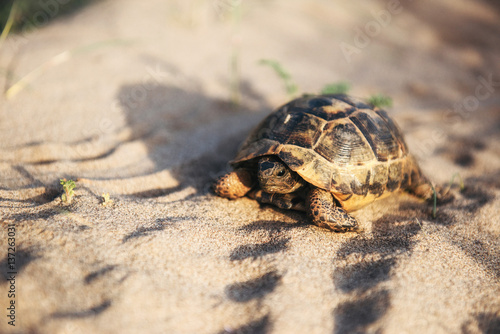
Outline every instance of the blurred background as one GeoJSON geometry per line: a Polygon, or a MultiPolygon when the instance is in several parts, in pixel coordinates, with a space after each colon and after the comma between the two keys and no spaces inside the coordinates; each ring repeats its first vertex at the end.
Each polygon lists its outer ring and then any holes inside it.
{"type": "MultiPolygon", "coordinates": [[[[18,309],[23,333],[141,332],[146,323],[158,332],[199,333],[227,333],[269,332],[278,333],[413,332],[482,333],[499,326],[499,287],[500,93],[500,2],[493,0],[360,0],[356,1],[328,0],[0,0],[0,214],[16,222],[19,264],[22,268],[18,309]],[[274,109],[303,93],[319,93],[325,91],[344,91],[361,98],[376,97],[403,129],[408,146],[427,175],[438,184],[466,184],[455,201],[438,207],[437,218],[431,219],[430,208],[409,195],[395,196],[355,213],[367,228],[364,235],[336,235],[308,225],[303,214],[263,207],[250,200],[227,201],[211,194],[209,185],[225,170],[249,131],[274,109]],[[61,203],[61,179],[76,180],[75,198],[70,206],[61,203]],[[116,206],[103,207],[101,194],[108,194],[116,206]]],[[[0,294],[0,305],[7,305],[7,294],[0,294]]],[[[1,321],[0,332],[8,332],[6,321],[1,321]]]]}
{"type": "MultiPolygon", "coordinates": [[[[131,5],[134,9],[127,13],[127,5],[123,5],[123,10],[113,9],[115,1],[95,0],[7,0],[0,3],[0,27],[3,32],[2,41],[9,34],[18,35],[18,41],[9,43],[18,53],[21,47],[29,47],[25,37],[59,20],[58,29],[65,29],[62,20],[69,21],[93,11],[101,14],[86,18],[78,28],[73,45],[79,49],[100,49],[119,42],[137,45],[147,43],[156,37],[156,50],[169,46],[168,53],[181,53],[185,46],[198,47],[197,60],[193,54],[185,62],[216,65],[222,61],[227,69],[225,83],[229,100],[239,103],[247,88],[270,93],[273,87],[285,88],[286,93],[319,92],[324,85],[339,81],[352,84],[362,92],[372,93],[379,90],[386,93],[404,92],[412,96],[429,98],[435,102],[457,98],[475,86],[474,77],[499,72],[497,57],[499,53],[499,3],[493,0],[420,2],[401,0],[358,1],[352,4],[340,2],[294,0],[287,3],[279,1],[201,0],[151,2],[147,5],[131,5]],[[260,60],[268,58],[273,61],[276,78],[269,78],[273,84],[257,86],[251,77],[260,60]],[[405,72],[397,82],[387,79],[392,72],[405,72]],[[177,30],[180,41],[169,40],[169,35],[177,30]],[[93,32],[91,26],[103,25],[103,30],[93,32]],[[120,22],[130,26],[129,30],[119,28],[120,22]],[[215,48],[216,55],[210,53],[210,48],[215,48]],[[300,63],[307,59],[307,67],[300,63]]],[[[3,62],[1,70],[9,76],[16,76],[15,71],[3,62]]],[[[64,38],[64,32],[52,36],[52,44],[58,38],[64,38]]],[[[174,61],[174,57],[165,56],[163,61],[174,61]]]]}
{"type": "Polygon", "coordinates": [[[0,5],[0,29],[4,30],[10,15],[12,20],[10,28],[12,32],[18,32],[24,29],[36,28],[36,23],[47,23],[51,20],[61,16],[75,11],[93,0],[79,0],[57,1],[52,2],[48,1],[13,0],[4,0],[0,5]],[[36,20],[35,22],[30,22],[30,18],[36,20]],[[39,13],[45,11],[45,15],[39,13]]]}
{"type": "Polygon", "coordinates": [[[55,163],[43,165],[48,170],[67,170],[60,161],[113,161],[112,167],[96,165],[77,172],[80,177],[110,178],[149,174],[182,166],[193,159],[201,162],[206,155],[215,156],[203,185],[231,158],[246,133],[268,112],[291,99],[305,93],[345,92],[364,98],[375,98],[384,103],[404,130],[412,152],[430,169],[440,166],[437,177],[443,179],[477,165],[485,172],[493,169],[487,161],[477,162],[478,153],[486,147],[486,136],[498,133],[500,65],[500,5],[496,1],[444,0],[433,2],[391,0],[346,2],[321,0],[307,1],[181,0],[137,2],[130,0],[33,0],[2,1],[0,8],[0,86],[4,118],[0,125],[9,147],[24,146],[23,151],[3,154],[11,161],[55,163]],[[126,163],[116,163],[120,150],[132,144],[144,145],[146,160],[141,153],[126,163]]]}

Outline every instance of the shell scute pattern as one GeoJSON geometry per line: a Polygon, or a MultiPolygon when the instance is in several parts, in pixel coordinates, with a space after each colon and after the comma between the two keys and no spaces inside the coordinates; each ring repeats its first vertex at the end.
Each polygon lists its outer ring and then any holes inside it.
{"type": "Polygon", "coordinates": [[[404,140],[401,132],[397,125],[394,122],[388,115],[386,111],[380,109],[376,109],[378,110],[375,110],[376,114],[380,116],[385,122],[393,135],[393,137],[400,147],[402,154],[404,155],[408,154],[408,149],[404,140]]]}
{"type": "Polygon", "coordinates": [[[370,110],[368,111],[360,110],[349,117],[350,119],[362,133],[372,148],[375,155],[379,161],[386,161],[396,159],[402,156],[404,152],[403,153],[397,138],[399,133],[393,133],[392,129],[387,124],[378,114],[370,110]]]}
{"type": "Polygon", "coordinates": [[[371,109],[371,106],[370,106],[360,99],[350,96],[343,94],[338,94],[336,95],[331,95],[332,98],[342,101],[358,109],[371,109]]]}
{"type": "Polygon", "coordinates": [[[387,184],[387,188],[389,191],[393,191],[399,188],[400,187],[400,183],[402,179],[403,170],[402,163],[398,161],[393,163],[389,165],[388,179],[387,184]]]}
{"type": "Polygon", "coordinates": [[[388,178],[388,169],[385,165],[381,164],[373,167],[373,178],[371,182],[370,190],[370,194],[371,193],[375,195],[380,196],[385,192],[388,178]]]}
{"type": "Polygon", "coordinates": [[[293,153],[298,153],[300,152],[281,151],[278,155],[282,161],[286,161],[287,162],[287,166],[293,170],[296,170],[303,166],[305,162],[305,160],[310,159],[312,158],[310,156],[309,158],[307,153],[301,154],[295,154],[293,153]]]}
{"type": "Polygon", "coordinates": [[[338,119],[344,118],[348,116],[353,112],[357,110],[353,105],[339,100],[332,101],[332,99],[324,97],[320,97],[311,99],[307,104],[309,108],[305,110],[301,108],[304,112],[314,115],[327,121],[332,121],[338,119]]]}
{"type": "Polygon", "coordinates": [[[315,151],[329,161],[336,164],[340,167],[353,164],[355,165],[373,160],[374,156],[373,152],[367,144],[359,130],[351,123],[344,120],[335,122],[330,122],[325,130],[320,143],[316,146],[315,151]]]}
{"type": "Polygon", "coordinates": [[[283,144],[295,145],[307,148],[313,148],[316,144],[321,134],[321,132],[326,123],[324,120],[308,113],[295,113],[293,114],[288,114],[291,116],[286,118],[282,128],[280,129],[283,133],[284,141],[283,139],[283,144]],[[294,131],[289,131],[290,127],[294,129],[294,131]]]}
{"type": "Polygon", "coordinates": [[[299,98],[285,105],[267,117],[248,138],[242,146],[232,165],[237,165],[264,155],[276,155],[291,169],[296,172],[307,182],[319,188],[330,191],[346,210],[354,210],[410,184],[419,177],[418,167],[408,151],[400,130],[384,111],[377,108],[372,108],[360,100],[344,95],[324,95],[299,98]],[[411,175],[414,170],[417,175],[411,175]]]}

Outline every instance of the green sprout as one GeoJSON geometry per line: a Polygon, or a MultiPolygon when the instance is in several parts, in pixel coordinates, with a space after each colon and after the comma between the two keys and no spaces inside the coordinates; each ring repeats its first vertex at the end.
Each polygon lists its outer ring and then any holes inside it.
{"type": "Polygon", "coordinates": [[[423,225],[422,224],[417,217],[416,219],[415,217],[416,222],[422,231],[423,228],[423,225]]]}
{"type": "Polygon", "coordinates": [[[74,195],[74,189],[76,186],[75,181],[71,180],[67,180],[64,178],[65,179],[60,179],[60,184],[62,185],[64,192],[61,197],[62,201],[69,204],[71,202],[74,195]]]}
{"type": "Polygon", "coordinates": [[[390,97],[380,94],[376,94],[371,96],[370,96],[367,102],[374,107],[382,108],[385,107],[391,107],[392,105],[392,100],[390,97]]]}
{"type": "Polygon", "coordinates": [[[449,187],[450,189],[453,185],[456,177],[458,177],[459,181],[459,185],[460,191],[463,191],[465,189],[465,185],[463,180],[460,174],[458,172],[454,174],[453,174],[451,179],[449,183],[449,187]]]}
{"type": "MultiPolygon", "coordinates": [[[[450,190],[455,183],[455,179],[457,176],[459,180],[458,184],[461,192],[465,190],[465,185],[463,180],[460,174],[458,172],[454,174],[453,174],[449,183],[447,187],[441,192],[441,196],[443,196],[447,195],[450,190]]],[[[433,218],[436,218],[436,214],[437,208],[436,210],[437,200],[437,192],[433,185],[432,187],[433,195],[433,209],[432,214],[433,218]]]]}
{"type": "Polygon", "coordinates": [[[102,196],[102,205],[105,206],[109,206],[113,204],[115,202],[111,199],[110,198],[110,194],[108,193],[104,193],[100,196],[102,196]]]}
{"type": "Polygon", "coordinates": [[[286,92],[290,97],[294,97],[298,91],[298,87],[296,83],[292,80],[291,76],[282,66],[278,61],[267,59],[260,59],[259,64],[270,66],[284,83],[286,92]]]}
{"type": "Polygon", "coordinates": [[[350,89],[351,88],[349,83],[347,82],[339,82],[335,83],[332,83],[325,85],[321,91],[321,94],[346,94],[350,89]]]}

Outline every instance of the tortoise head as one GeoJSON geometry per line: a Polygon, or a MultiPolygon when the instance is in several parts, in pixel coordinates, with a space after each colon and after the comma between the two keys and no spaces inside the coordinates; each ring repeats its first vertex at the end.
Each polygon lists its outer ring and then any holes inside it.
{"type": "Polygon", "coordinates": [[[258,164],[258,179],[260,187],[262,190],[268,193],[277,193],[284,194],[293,192],[305,184],[305,181],[296,173],[290,169],[281,161],[277,158],[272,156],[265,156],[260,158],[258,164]]]}

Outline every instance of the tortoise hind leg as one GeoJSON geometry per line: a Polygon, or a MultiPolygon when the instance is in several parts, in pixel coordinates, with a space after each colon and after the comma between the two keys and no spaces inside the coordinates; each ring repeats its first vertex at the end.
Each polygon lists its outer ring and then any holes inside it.
{"type": "Polygon", "coordinates": [[[236,169],[235,171],[226,174],[217,179],[213,186],[214,192],[219,196],[231,199],[234,199],[245,196],[251,189],[253,185],[252,175],[248,170],[244,169],[236,169]]]}
{"type": "Polygon", "coordinates": [[[409,192],[414,195],[425,200],[431,200],[433,197],[434,192],[432,183],[425,178],[426,177],[421,177],[418,181],[417,183],[413,184],[408,188],[408,192],[409,192]]]}
{"type": "Polygon", "coordinates": [[[453,199],[453,195],[449,192],[449,188],[434,185],[434,184],[427,179],[422,173],[417,166],[413,171],[411,175],[411,183],[406,190],[410,193],[414,195],[427,201],[431,201],[434,197],[434,191],[436,194],[437,200],[442,203],[453,199]]]}
{"type": "Polygon", "coordinates": [[[329,192],[318,188],[314,188],[307,194],[306,205],[308,214],[314,224],[321,227],[327,228],[336,232],[360,231],[361,230],[356,219],[349,215],[343,208],[336,206],[332,194],[329,192]]]}

